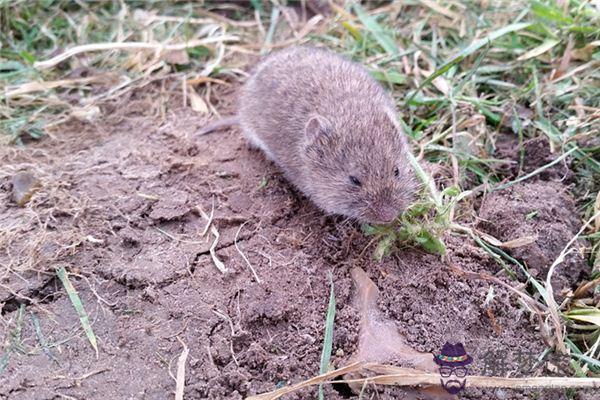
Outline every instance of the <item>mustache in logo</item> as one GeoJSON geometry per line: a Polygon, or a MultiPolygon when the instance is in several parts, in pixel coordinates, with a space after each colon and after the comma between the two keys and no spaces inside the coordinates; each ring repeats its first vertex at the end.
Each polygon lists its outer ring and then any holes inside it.
{"type": "Polygon", "coordinates": [[[442,387],[449,393],[453,395],[458,393],[464,389],[466,384],[466,380],[461,381],[452,379],[447,381],[442,381],[442,387]]]}

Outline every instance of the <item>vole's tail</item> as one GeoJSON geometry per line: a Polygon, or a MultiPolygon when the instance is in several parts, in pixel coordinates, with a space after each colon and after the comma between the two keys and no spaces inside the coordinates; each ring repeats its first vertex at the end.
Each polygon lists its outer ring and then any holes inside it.
{"type": "Polygon", "coordinates": [[[226,117],[213,122],[209,124],[200,130],[195,136],[201,136],[226,127],[239,124],[239,118],[236,116],[232,116],[230,117],[226,117]]]}

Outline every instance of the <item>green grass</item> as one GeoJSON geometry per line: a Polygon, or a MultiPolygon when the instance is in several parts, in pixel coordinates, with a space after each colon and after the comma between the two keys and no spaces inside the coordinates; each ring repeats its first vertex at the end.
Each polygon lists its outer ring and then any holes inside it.
{"type": "MultiPolygon", "coordinates": [[[[329,371],[330,367],[330,360],[332,352],[334,323],[336,311],[336,303],[332,273],[329,274],[330,286],[330,293],[326,317],[324,334],[323,345],[321,356],[319,373],[323,374],[329,371]]],[[[320,400],[324,399],[323,387],[320,384],[318,394],[320,400]]]]}
{"type": "Polygon", "coordinates": [[[98,355],[98,349],[97,340],[90,322],[89,317],[84,307],[80,297],[77,291],[72,284],[69,278],[69,276],[65,268],[61,266],[56,271],[58,277],[63,285],[76,312],[80,320],[83,329],[90,344],[95,351],[97,357],[98,355]]]}
{"type": "Polygon", "coordinates": [[[19,307],[14,325],[8,332],[8,336],[7,341],[3,347],[3,352],[0,358],[0,376],[4,371],[10,362],[11,353],[17,352],[24,353],[25,351],[21,336],[23,326],[23,322],[25,310],[25,305],[21,304],[19,307]]]}

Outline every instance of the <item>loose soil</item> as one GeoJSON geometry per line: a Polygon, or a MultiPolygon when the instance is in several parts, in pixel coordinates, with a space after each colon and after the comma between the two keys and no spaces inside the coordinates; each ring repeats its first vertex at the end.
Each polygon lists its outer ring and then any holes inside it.
{"type": "MultiPolygon", "coordinates": [[[[185,387],[185,399],[238,399],[318,375],[330,285],[328,275],[332,274],[337,304],[332,361],[334,367],[344,366],[357,351],[360,317],[355,300],[351,269],[359,265],[380,290],[377,304],[382,315],[395,325],[413,349],[436,354],[446,341],[461,341],[475,360],[469,373],[510,376],[572,374],[565,360],[554,356],[535,366],[537,356],[546,348],[533,317],[517,299],[503,287],[459,276],[441,257],[407,247],[378,263],[370,258],[369,240],[355,222],[323,214],[286,182],[278,168],[258,152],[247,147],[237,128],[197,138],[192,134],[207,123],[207,118],[182,105],[181,96],[150,86],[120,103],[102,107],[103,118],[92,123],[70,121],[39,142],[2,149],[0,183],[1,264],[5,266],[0,283],[4,343],[8,344],[15,330],[19,305],[26,304],[22,328],[23,351],[11,351],[7,367],[0,376],[0,398],[9,399],[162,399],[174,397],[177,360],[185,344],[189,349],[185,387]],[[64,265],[88,312],[99,343],[98,357],[85,337],[77,314],[54,270],[64,265]],[[12,200],[12,176],[21,171],[32,173],[42,186],[24,209],[12,200]],[[202,235],[207,223],[201,213],[209,214],[220,235],[215,253],[228,270],[220,273],[209,252],[214,236],[202,235]],[[37,318],[53,357],[41,350],[32,319],[37,318]],[[243,256],[257,272],[258,283],[243,256]]],[[[550,264],[580,227],[573,199],[559,169],[510,188],[483,196],[478,219],[462,221],[503,240],[537,234],[537,242],[511,251],[512,255],[528,265],[534,275],[543,278],[550,264]]],[[[449,260],[463,270],[493,274],[511,285],[518,285],[485,252],[463,236],[447,234],[449,260]]],[[[556,270],[555,289],[560,294],[589,272],[583,257],[574,254],[556,270]]],[[[529,398],[535,391],[514,392],[467,389],[463,398],[529,398]]],[[[354,397],[347,385],[325,385],[325,399],[342,399],[354,397]]],[[[218,109],[225,115],[232,110],[235,87],[222,89],[218,109]]],[[[395,388],[377,388],[380,399],[419,397],[395,388]]],[[[310,389],[285,397],[289,399],[316,398],[316,390],[310,389]]],[[[564,390],[539,393],[543,398],[566,399],[564,390]]],[[[574,398],[593,398],[590,392],[581,391],[574,398]]],[[[539,144],[526,147],[539,152],[539,144]]]]}

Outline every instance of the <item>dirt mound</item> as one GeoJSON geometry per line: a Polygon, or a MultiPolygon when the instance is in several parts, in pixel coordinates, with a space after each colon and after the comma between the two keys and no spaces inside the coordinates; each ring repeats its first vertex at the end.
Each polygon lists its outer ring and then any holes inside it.
{"type": "MultiPolygon", "coordinates": [[[[527,174],[547,165],[556,159],[560,154],[558,151],[552,152],[551,146],[547,138],[540,136],[533,138],[524,140],[520,148],[518,138],[514,135],[503,134],[499,136],[496,146],[495,158],[512,161],[513,162],[499,166],[501,171],[508,177],[516,177],[521,171],[521,174],[527,174]]],[[[538,174],[536,178],[543,181],[550,180],[560,180],[567,183],[574,177],[573,173],[569,168],[569,162],[564,160],[563,161],[545,169],[538,174]]]]}
{"type": "MultiPolygon", "coordinates": [[[[524,262],[532,276],[545,280],[549,268],[581,226],[575,207],[575,202],[565,186],[555,182],[547,181],[545,182],[521,183],[502,191],[494,192],[485,197],[480,212],[480,226],[483,230],[501,240],[506,241],[520,237],[531,236],[536,238],[535,242],[509,251],[512,256],[524,262]]],[[[558,273],[553,280],[553,287],[557,294],[569,290],[589,272],[589,268],[581,252],[572,252],[558,268],[558,273]]]]}
{"type": "MultiPolygon", "coordinates": [[[[179,339],[189,347],[186,399],[238,399],[318,374],[329,288],[328,273],[332,271],[337,302],[332,361],[335,367],[344,365],[356,351],[359,319],[353,300],[352,266],[360,265],[381,291],[377,304],[385,317],[394,321],[413,349],[436,353],[448,339],[460,339],[475,360],[472,373],[524,375],[544,371],[544,364],[531,370],[545,347],[530,321],[528,312],[502,287],[491,289],[489,283],[459,278],[437,256],[406,248],[380,263],[361,255],[369,243],[356,224],[341,218],[325,216],[285,182],[277,168],[256,151],[248,149],[236,129],[193,140],[192,133],[207,120],[179,107],[181,98],[169,98],[164,120],[148,106],[148,97],[132,99],[133,105],[94,125],[67,124],[51,139],[3,152],[0,180],[0,222],[5,232],[1,264],[7,266],[0,290],[3,321],[7,335],[14,330],[19,304],[39,303],[25,309],[34,313],[56,361],[40,350],[31,314],[26,313],[21,332],[26,354],[14,352],[0,378],[0,398],[39,399],[66,396],[90,399],[120,398],[161,399],[173,396],[176,360],[183,349],[179,339]],[[90,316],[101,348],[98,359],[81,331],[79,320],[54,272],[56,265],[66,266],[90,316]],[[43,183],[27,208],[19,208],[11,199],[10,176],[27,169],[43,183]],[[215,254],[228,271],[220,273],[209,252],[215,235],[202,236],[208,221],[202,214],[210,216],[219,235],[215,254]],[[258,284],[245,258],[257,272],[258,284]]],[[[523,185],[487,198],[482,208],[485,229],[505,241],[531,232],[550,238],[513,253],[541,274],[578,225],[572,202],[559,184],[523,185]]],[[[510,283],[486,253],[459,237],[448,236],[448,251],[455,263],[465,270],[493,273],[510,283]]],[[[574,261],[557,271],[557,278],[569,284],[584,269],[574,261]]],[[[350,390],[343,385],[326,386],[326,399],[348,398],[350,390]]],[[[468,389],[465,398],[495,398],[493,393],[468,389]]],[[[397,398],[403,391],[384,388],[379,398],[397,398]]],[[[292,399],[315,398],[314,389],[286,397],[292,399]]],[[[527,398],[528,392],[507,394],[511,398],[527,398]]]]}

